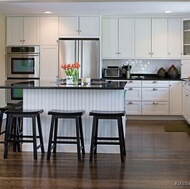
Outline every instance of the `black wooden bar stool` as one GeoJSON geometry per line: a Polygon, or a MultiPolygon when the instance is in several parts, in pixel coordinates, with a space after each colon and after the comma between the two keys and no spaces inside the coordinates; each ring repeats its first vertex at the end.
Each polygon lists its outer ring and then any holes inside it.
{"type": "Polygon", "coordinates": [[[85,150],[83,133],[82,124],[82,115],[86,112],[83,110],[68,110],[70,111],[62,110],[52,110],[48,112],[48,115],[51,115],[51,123],[50,127],[49,140],[47,156],[47,160],[49,160],[51,155],[51,151],[53,148],[53,153],[56,153],[56,148],[57,144],[77,144],[77,148],[78,160],[79,162],[81,159],[81,151],[82,149],[82,154],[85,154],[85,150]],[[74,136],[60,136],[57,134],[58,126],[58,119],[75,119],[76,123],[76,135],[74,136]]]}
{"type": "Polygon", "coordinates": [[[13,110],[8,110],[4,112],[7,114],[7,126],[5,136],[5,143],[4,154],[4,158],[7,158],[8,154],[9,143],[13,142],[14,144],[17,143],[24,143],[22,142],[29,143],[33,143],[33,153],[34,159],[37,159],[37,151],[40,147],[41,148],[41,152],[44,153],[44,148],[42,131],[41,124],[40,114],[43,113],[43,109],[35,110],[26,110],[28,109],[23,110],[11,109],[13,110]],[[22,127],[24,126],[20,120],[20,119],[24,119],[22,118],[31,118],[32,120],[32,134],[30,135],[24,135],[22,131],[22,127]],[[36,122],[37,120],[38,133],[39,135],[36,134],[36,122]],[[40,143],[37,147],[37,140],[39,138],[40,143]]]}
{"type": "MultiPolygon", "coordinates": [[[[23,103],[22,105],[22,101],[17,103],[12,103],[7,105],[3,107],[0,107],[0,135],[3,135],[4,134],[6,130],[6,125],[3,130],[3,127],[2,129],[3,123],[3,118],[5,111],[13,109],[22,109],[23,103]]],[[[4,144],[4,139],[0,141],[0,143],[4,144]]]]}
{"type": "Polygon", "coordinates": [[[125,111],[99,111],[93,110],[88,114],[91,116],[93,116],[93,122],[91,139],[90,154],[90,162],[92,162],[94,152],[96,155],[97,151],[97,145],[107,145],[105,144],[114,145],[119,145],[120,147],[120,157],[122,162],[124,162],[124,155],[126,155],[126,151],[125,144],[124,134],[122,120],[122,116],[125,116],[125,111]],[[98,137],[98,121],[101,119],[113,119],[117,120],[118,124],[118,132],[119,136],[117,137],[111,137],[107,136],[103,137],[98,137]]]}

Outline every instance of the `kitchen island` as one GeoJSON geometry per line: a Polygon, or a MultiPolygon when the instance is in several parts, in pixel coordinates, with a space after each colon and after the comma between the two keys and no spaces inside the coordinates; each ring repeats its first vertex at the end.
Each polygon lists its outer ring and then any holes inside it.
{"type": "MultiPolygon", "coordinates": [[[[47,150],[49,135],[50,121],[51,117],[48,115],[48,111],[52,109],[71,110],[85,110],[85,114],[82,118],[85,144],[85,149],[88,154],[90,147],[91,132],[92,124],[92,117],[89,116],[89,112],[92,110],[124,110],[125,105],[124,100],[124,94],[125,96],[124,87],[126,82],[106,82],[98,81],[94,82],[89,85],[65,85],[65,83],[60,82],[40,81],[38,84],[36,81],[35,86],[19,86],[23,88],[23,109],[37,109],[41,108],[45,110],[41,117],[42,123],[42,127],[44,139],[45,150],[47,150]]],[[[103,135],[117,136],[117,129],[115,120],[101,120],[100,123],[100,130],[99,128],[100,135],[105,136],[103,135]],[[110,124],[114,125],[111,128],[106,125],[110,124]]],[[[64,134],[68,136],[75,132],[75,124],[71,125],[73,120],[64,121],[64,125],[65,124],[69,125],[67,129],[62,130],[60,125],[60,130],[57,131],[64,135],[64,134]]],[[[119,146],[108,145],[104,146],[99,146],[98,150],[100,152],[119,153],[119,146]]],[[[67,145],[58,145],[57,151],[76,152],[76,145],[69,144],[67,145]]],[[[32,151],[32,144],[23,143],[23,151],[32,151]]],[[[28,134],[32,132],[31,127],[24,127],[23,133],[28,134]]],[[[31,124],[29,120],[25,119],[23,124],[31,124]]],[[[0,88],[11,88],[11,86],[6,86],[1,85],[0,88]]],[[[125,125],[125,118],[123,118],[123,125],[125,125]]],[[[124,131],[125,133],[125,126],[124,131]]]]}

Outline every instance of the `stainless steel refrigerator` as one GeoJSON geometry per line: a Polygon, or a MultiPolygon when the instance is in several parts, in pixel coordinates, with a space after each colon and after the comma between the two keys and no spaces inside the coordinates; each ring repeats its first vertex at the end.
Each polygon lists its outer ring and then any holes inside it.
{"type": "Polygon", "coordinates": [[[66,39],[60,38],[59,41],[59,78],[65,78],[65,73],[63,69],[62,70],[61,65],[67,63],[65,64],[71,63],[78,62],[82,65],[81,66],[79,70],[79,78],[86,77],[95,78],[99,78],[100,70],[100,50],[99,39],[66,39]]]}

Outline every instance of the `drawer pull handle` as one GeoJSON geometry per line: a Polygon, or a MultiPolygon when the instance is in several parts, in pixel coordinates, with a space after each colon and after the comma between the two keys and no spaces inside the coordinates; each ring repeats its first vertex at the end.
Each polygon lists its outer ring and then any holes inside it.
{"type": "Polygon", "coordinates": [[[156,91],[157,89],[158,88],[153,88],[153,91],[156,91]]]}
{"type": "Polygon", "coordinates": [[[157,81],[153,81],[153,83],[157,83],[157,81]]]}
{"type": "Polygon", "coordinates": [[[128,90],[133,90],[133,88],[129,88],[128,90]]]}
{"type": "Polygon", "coordinates": [[[129,104],[133,104],[133,102],[131,101],[129,102],[127,103],[129,104]]]}
{"type": "Polygon", "coordinates": [[[130,80],[129,83],[133,83],[134,82],[130,80]]]}
{"type": "Polygon", "coordinates": [[[159,103],[157,102],[153,102],[153,105],[157,105],[159,103]]]}

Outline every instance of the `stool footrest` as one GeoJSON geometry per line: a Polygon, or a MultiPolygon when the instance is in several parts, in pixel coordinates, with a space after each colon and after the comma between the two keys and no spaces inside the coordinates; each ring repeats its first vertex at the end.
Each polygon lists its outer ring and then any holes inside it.
{"type": "Polygon", "coordinates": [[[99,144],[103,145],[106,144],[115,145],[119,145],[121,143],[119,142],[102,142],[98,141],[100,142],[94,142],[94,144],[99,144]]]}
{"type": "Polygon", "coordinates": [[[95,139],[100,140],[119,140],[119,137],[98,137],[95,139]]]}
{"type": "Polygon", "coordinates": [[[78,142],[76,141],[52,141],[52,143],[57,144],[55,143],[64,144],[76,144],[78,142]]]}

